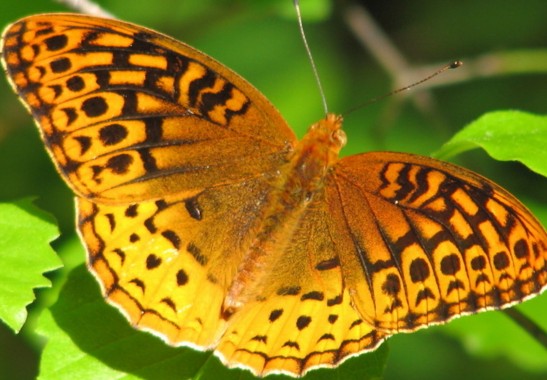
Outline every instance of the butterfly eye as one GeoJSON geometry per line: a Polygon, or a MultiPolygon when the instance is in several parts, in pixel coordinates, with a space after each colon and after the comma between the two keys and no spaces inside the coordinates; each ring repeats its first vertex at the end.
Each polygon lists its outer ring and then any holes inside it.
{"type": "Polygon", "coordinates": [[[333,132],[331,136],[331,140],[336,143],[339,147],[341,147],[345,146],[347,142],[347,138],[346,134],[342,129],[338,129],[333,132]]]}

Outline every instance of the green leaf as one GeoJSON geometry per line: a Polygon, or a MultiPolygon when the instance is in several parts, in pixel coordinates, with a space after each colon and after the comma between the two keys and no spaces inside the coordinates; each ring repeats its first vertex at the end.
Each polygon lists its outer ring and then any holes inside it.
{"type": "Polygon", "coordinates": [[[64,379],[123,378],[128,379],[154,376],[159,379],[169,377],[161,375],[165,373],[177,374],[174,378],[189,378],[208,359],[201,354],[187,349],[173,349],[149,334],[141,333],[130,327],[122,315],[106,303],[100,294],[98,286],[84,265],[80,265],[70,273],[60,293],[57,301],[48,311],[43,313],[39,320],[36,332],[46,337],[48,341],[42,355],[40,367],[40,379],[64,379]]]}
{"type": "Polygon", "coordinates": [[[466,126],[436,152],[434,156],[440,159],[446,159],[462,152],[481,147],[490,155],[497,160],[509,161],[511,160],[520,161],[532,170],[547,177],[547,116],[540,116],[518,111],[497,111],[488,113],[466,126]]]}
{"type": "MultiPolygon", "coordinates": [[[[475,148],[482,148],[495,159],[506,161],[520,161],[532,170],[547,177],[547,117],[516,111],[497,111],[488,113],[466,126],[436,152],[435,157],[444,159],[475,148]]],[[[474,355],[489,358],[500,356],[506,357],[520,367],[532,371],[547,371],[547,351],[522,328],[513,322],[503,312],[493,312],[455,320],[442,329],[461,341],[467,350],[474,355]],[[526,347],[525,352],[521,347],[526,347]]],[[[547,315],[547,298],[539,297],[518,306],[519,310],[527,310],[531,316],[547,315]]],[[[536,320],[544,330],[547,330],[547,320],[536,320]]],[[[544,205],[537,205],[538,214],[546,213],[544,205]]]]}
{"type": "Polygon", "coordinates": [[[14,203],[0,203],[0,269],[0,318],[12,329],[16,332],[20,330],[27,318],[26,306],[32,303],[35,298],[33,290],[37,288],[50,287],[51,283],[43,274],[61,267],[62,263],[49,244],[53,240],[58,237],[58,231],[52,216],[36,208],[28,198],[14,203]]]}
{"type": "MultiPolygon", "coordinates": [[[[108,305],[100,294],[99,287],[83,264],[71,271],[59,295],[57,302],[40,316],[36,332],[46,337],[48,341],[43,352],[40,368],[40,379],[91,379],[102,378],[135,379],[143,378],[166,379],[254,379],[249,371],[238,369],[227,370],[211,352],[199,352],[186,347],[177,348],[171,347],[150,334],[133,329],[116,309],[108,305]]],[[[303,378],[309,380],[354,378],[369,379],[380,379],[387,359],[388,348],[385,344],[372,353],[350,359],[336,369],[322,369],[311,372],[303,378]]],[[[290,378],[282,376],[274,376],[273,378],[290,378]]]]}
{"type": "MultiPolygon", "coordinates": [[[[488,312],[470,317],[460,318],[446,325],[442,330],[462,342],[467,351],[476,356],[491,358],[502,356],[520,367],[533,372],[547,371],[547,350],[525,330],[502,312],[488,312]],[[526,350],[521,349],[526,346],[526,350]]],[[[525,302],[517,307],[521,313],[531,316],[547,316],[547,298],[543,296],[525,302]]],[[[545,331],[547,327],[547,319],[536,317],[534,321],[545,331]]]]}

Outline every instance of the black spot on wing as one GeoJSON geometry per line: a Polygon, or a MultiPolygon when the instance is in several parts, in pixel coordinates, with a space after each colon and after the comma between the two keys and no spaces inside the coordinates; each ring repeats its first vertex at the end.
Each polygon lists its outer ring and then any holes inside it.
{"type": "Polygon", "coordinates": [[[203,266],[207,264],[208,261],[206,257],[201,253],[201,249],[198,247],[192,242],[190,242],[187,246],[187,250],[195,259],[199,264],[203,266]]]}
{"type": "Polygon", "coordinates": [[[69,70],[72,66],[69,58],[63,57],[50,62],[50,67],[52,72],[55,73],[61,73],[69,70]]]}
{"type": "Polygon", "coordinates": [[[68,37],[64,34],[60,34],[60,35],[53,36],[45,39],[44,42],[46,45],[46,49],[50,51],[57,51],[62,49],[67,45],[68,41],[68,37]]]}
{"type": "Polygon", "coordinates": [[[164,237],[171,242],[171,243],[177,250],[179,249],[181,244],[181,240],[180,238],[174,231],[170,230],[166,230],[161,233],[163,237],[164,237]]]}
{"type": "Polygon", "coordinates": [[[78,75],[74,75],[76,76],[71,77],[66,81],[66,85],[69,90],[73,92],[78,92],[84,89],[85,87],[85,83],[82,77],[78,75]]]}
{"type": "Polygon", "coordinates": [[[108,111],[108,106],[104,98],[100,96],[94,96],[96,97],[91,97],[83,101],[81,106],[81,110],[85,113],[87,117],[98,117],[103,115],[108,111]]]}
{"type": "Polygon", "coordinates": [[[147,269],[154,269],[158,267],[162,262],[161,258],[160,258],[154,254],[149,254],[147,257],[146,261],[146,265],[147,269]]]}
{"type": "Polygon", "coordinates": [[[184,202],[185,206],[185,207],[188,213],[193,219],[198,220],[202,220],[202,210],[198,202],[197,197],[197,196],[186,199],[184,202]]]}
{"type": "Polygon", "coordinates": [[[269,317],[269,321],[272,322],[276,321],[283,313],[283,309],[276,309],[271,312],[269,317]]]}
{"type": "Polygon", "coordinates": [[[128,136],[128,132],[125,126],[120,124],[114,123],[102,127],[99,131],[99,137],[101,141],[104,146],[109,146],[117,144],[124,140],[128,136]]]}
{"type": "Polygon", "coordinates": [[[287,287],[283,287],[278,289],[276,293],[278,294],[276,295],[286,296],[290,296],[297,295],[300,293],[301,289],[299,286],[291,286],[287,287]]]}

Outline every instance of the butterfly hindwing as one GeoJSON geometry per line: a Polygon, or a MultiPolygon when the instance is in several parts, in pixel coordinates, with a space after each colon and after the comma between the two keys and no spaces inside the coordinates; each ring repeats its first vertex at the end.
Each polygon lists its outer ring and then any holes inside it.
{"type": "Polygon", "coordinates": [[[262,375],[270,373],[304,373],[317,366],[329,367],[337,365],[344,360],[359,353],[373,350],[388,336],[364,321],[354,306],[352,292],[346,285],[346,273],[340,261],[347,253],[339,250],[339,237],[333,234],[333,216],[323,196],[318,195],[307,209],[287,248],[281,252],[270,252],[275,259],[261,276],[263,282],[257,287],[259,291],[234,316],[216,351],[225,363],[241,363],[254,369],[254,372],[262,375]]]}

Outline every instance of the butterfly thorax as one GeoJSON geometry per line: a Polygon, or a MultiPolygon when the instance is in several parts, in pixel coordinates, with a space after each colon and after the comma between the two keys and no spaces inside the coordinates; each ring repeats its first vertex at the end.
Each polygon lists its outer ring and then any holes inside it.
{"type": "Polygon", "coordinates": [[[300,223],[307,207],[312,203],[313,199],[321,194],[325,184],[325,179],[329,171],[337,161],[340,150],[346,144],[346,136],[341,128],[342,120],[340,116],[329,114],[326,118],[314,124],[309,128],[308,132],[292,152],[287,164],[282,167],[272,186],[273,189],[268,198],[264,210],[264,216],[255,230],[254,236],[250,240],[250,246],[246,249],[241,263],[228,291],[224,306],[225,316],[229,316],[249,299],[260,295],[262,289],[260,280],[273,262],[283,255],[300,223]]]}

